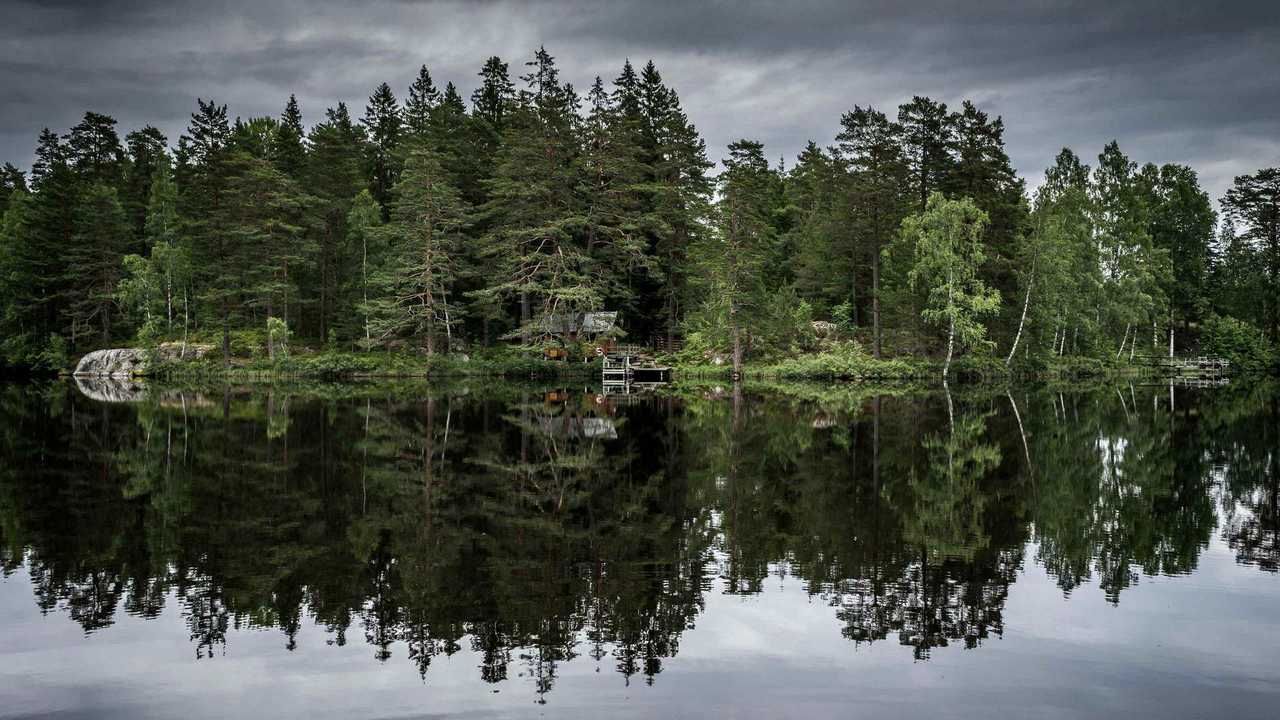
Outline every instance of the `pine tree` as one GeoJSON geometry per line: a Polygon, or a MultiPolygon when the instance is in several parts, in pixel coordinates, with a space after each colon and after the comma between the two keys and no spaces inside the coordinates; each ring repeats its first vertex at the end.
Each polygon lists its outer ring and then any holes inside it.
{"type": "Polygon", "coordinates": [[[485,243],[487,256],[499,263],[501,278],[475,296],[483,302],[512,297],[519,301],[518,333],[525,344],[546,331],[547,317],[593,309],[599,304],[600,295],[590,282],[589,265],[583,248],[575,242],[573,231],[578,210],[575,197],[578,142],[576,123],[577,97],[570,86],[560,84],[553,58],[541,47],[528,64],[530,71],[522,78],[526,85],[500,151],[495,175],[489,186],[490,198],[481,216],[489,230],[485,243]]]}
{"type": "Polygon", "coordinates": [[[128,157],[121,197],[136,241],[134,252],[140,252],[145,248],[142,240],[144,236],[148,202],[151,194],[151,182],[161,157],[165,157],[165,164],[169,169],[167,139],[161,131],[150,125],[140,130],[131,132],[125,137],[128,157]]]}
{"type": "Polygon", "coordinates": [[[115,295],[122,272],[122,261],[132,239],[127,219],[114,187],[96,181],[86,189],[75,209],[73,242],[67,253],[63,284],[70,290],[66,317],[70,324],[73,347],[78,345],[97,328],[98,342],[104,347],[109,347],[114,336],[115,295]]]}
{"type": "Polygon", "coordinates": [[[423,338],[427,355],[435,354],[437,336],[442,330],[451,345],[452,329],[460,320],[460,308],[452,292],[457,279],[456,259],[462,238],[465,210],[457,192],[448,182],[446,173],[437,156],[429,150],[419,147],[410,154],[400,180],[395,189],[391,221],[379,231],[390,250],[389,263],[377,274],[373,284],[379,291],[376,298],[366,305],[372,342],[381,343],[406,331],[423,338]]]}
{"type": "Polygon", "coordinates": [[[25,235],[28,247],[36,252],[29,257],[28,280],[31,286],[31,298],[38,308],[31,309],[39,319],[32,322],[36,337],[43,339],[55,335],[66,338],[69,328],[64,314],[75,288],[67,286],[65,270],[68,256],[76,240],[76,212],[83,186],[68,163],[69,151],[57,135],[46,128],[41,132],[32,171],[32,185],[33,197],[29,207],[25,235]]]}
{"type": "Polygon", "coordinates": [[[124,166],[124,152],[115,128],[116,120],[109,116],[92,112],[86,112],[81,122],[72,128],[67,140],[68,162],[87,185],[101,184],[118,189],[122,183],[124,166]]]}
{"type": "Polygon", "coordinates": [[[772,247],[774,229],[770,219],[772,172],[763,153],[763,146],[756,141],[740,140],[728,145],[729,156],[722,161],[725,169],[720,178],[721,199],[716,218],[717,234],[700,245],[698,255],[703,275],[703,303],[697,321],[704,335],[714,342],[726,342],[731,348],[733,377],[740,378],[750,329],[764,315],[766,262],[772,247]]]}
{"type": "Polygon", "coordinates": [[[646,192],[652,170],[642,164],[635,123],[629,121],[613,103],[598,76],[587,96],[588,115],[584,123],[579,192],[582,199],[582,215],[578,221],[594,284],[608,307],[622,310],[624,317],[638,311],[631,285],[632,274],[649,273],[653,270],[646,230],[656,222],[645,212],[651,204],[646,192]]]}
{"type": "Polygon", "coordinates": [[[267,354],[274,359],[277,347],[270,331],[273,317],[283,321],[285,328],[289,326],[291,305],[297,302],[297,276],[314,261],[314,247],[305,232],[310,201],[292,181],[269,162],[242,151],[233,151],[227,158],[226,207],[228,215],[225,226],[232,249],[230,267],[222,269],[239,275],[239,289],[244,306],[241,312],[264,313],[259,319],[268,329],[267,354]]]}
{"type": "Polygon", "coordinates": [[[31,220],[32,197],[22,186],[11,190],[4,205],[5,211],[0,217],[0,366],[31,364],[43,348],[47,337],[42,333],[43,308],[39,294],[41,266],[38,248],[32,243],[31,220]]]}
{"type": "Polygon", "coordinates": [[[648,197],[644,201],[653,220],[648,223],[656,269],[653,275],[658,286],[650,292],[642,292],[638,303],[646,315],[652,315],[657,322],[657,328],[665,332],[667,347],[673,347],[675,336],[684,318],[684,308],[694,264],[689,249],[701,241],[709,214],[713,183],[708,174],[712,165],[707,156],[705,143],[682,109],[677,93],[665,85],[655,65],[650,60],[642,71],[639,90],[642,135],[640,163],[648,166],[652,178],[647,187],[641,186],[648,197]]]}
{"type": "Polygon", "coordinates": [[[232,232],[233,206],[228,194],[231,166],[229,162],[231,133],[226,106],[198,99],[198,111],[192,115],[187,132],[180,138],[176,172],[179,191],[179,212],[184,221],[183,234],[189,239],[197,289],[196,296],[201,312],[209,314],[221,331],[224,362],[231,363],[230,335],[232,324],[239,316],[245,250],[232,232]]]}
{"type": "Polygon", "coordinates": [[[955,142],[954,126],[945,103],[938,103],[926,97],[916,96],[911,101],[899,107],[898,118],[904,150],[910,169],[910,189],[918,210],[924,210],[930,195],[936,191],[944,191],[954,163],[953,153],[955,142]]]}
{"type": "Polygon", "coordinates": [[[28,192],[25,173],[6,161],[0,169],[0,210],[4,209],[7,205],[10,197],[17,192],[28,192]]]}
{"type": "Polygon", "coordinates": [[[473,115],[487,124],[495,136],[500,136],[506,130],[506,118],[515,103],[515,87],[509,76],[508,65],[496,56],[491,56],[484,64],[479,74],[482,79],[481,84],[472,94],[473,115]]]}
{"type": "Polygon", "coordinates": [[[347,340],[363,336],[363,324],[355,320],[355,305],[360,279],[345,271],[360,257],[348,233],[347,219],[354,199],[367,184],[363,171],[363,129],[354,124],[345,105],[340,102],[337,107],[326,111],[326,119],[312,128],[309,138],[308,166],[305,175],[305,186],[317,199],[318,225],[315,229],[317,247],[316,262],[312,273],[299,275],[301,283],[308,289],[307,298],[314,303],[314,331],[318,337],[327,339],[331,329],[337,329],[347,340]]]}
{"type": "Polygon", "coordinates": [[[908,168],[901,144],[901,127],[890,121],[884,114],[873,109],[856,107],[842,117],[842,131],[837,137],[839,153],[851,176],[849,205],[854,235],[862,238],[864,256],[871,269],[870,302],[873,354],[878,360],[882,353],[882,251],[892,243],[905,213],[908,202],[908,168]]]}

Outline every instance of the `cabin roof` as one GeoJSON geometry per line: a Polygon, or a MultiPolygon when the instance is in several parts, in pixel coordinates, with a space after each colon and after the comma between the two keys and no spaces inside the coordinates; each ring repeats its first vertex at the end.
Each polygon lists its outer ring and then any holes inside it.
{"type": "Polygon", "coordinates": [[[553,313],[544,317],[541,324],[545,331],[552,334],[561,334],[584,333],[597,335],[610,332],[616,327],[619,311],[598,311],[583,313],[553,313]]]}

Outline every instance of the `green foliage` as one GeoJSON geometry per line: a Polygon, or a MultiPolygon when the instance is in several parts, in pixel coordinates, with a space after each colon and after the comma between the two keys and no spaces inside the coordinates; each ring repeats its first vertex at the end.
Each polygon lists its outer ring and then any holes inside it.
{"type": "Polygon", "coordinates": [[[991,347],[986,339],[986,328],[980,321],[980,317],[996,313],[1000,306],[1000,294],[988,288],[978,276],[978,270],[985,260],[981,239],[988,220],[986,213],[976,207],[971,200],[948,200],[938,192],[930,196],[925,210],[904,220],[898,242],[911,249],[912,264],[906,274],[907,282],[914,291],[927,291],[927,299],[921,315],[926,323],[945,329],[947,348],[944,376],[949,368],[955,346],[980,350],[991,347]]]}
{"type": "Polygon", "coordinates": [[[485,61],[469,107],[452,81],[440,84],[420,66],[401,105],[390,83],[378,83],[357,121],[341,102],[308,128],[296,97],[289,96],[279,117],[238,117],[225,106],[201,97],[174,149],[154,126],[120,135],[114,118],[90,111],[65,133],[41,132],[29,178],[10,164],[0,169],[0,363],[30,366],[58,355],[51,338],[72,354],[106,346],[219,336],[225,365],[248,348],[233,335],[259,331],[272,316],[289,324],[292,356],[314,348],[475,352],[511,339],[531,353],[545,341],[568,346],[582,339],[548,333],[551,316],[617,309],[628,342],[656,347],[686,346],[689,363],[729,356],[737,368],[823,351],[811,321],[832,318],[840,338],[858,337],[873,358],[951,356],[938,330],[975,355],[993,350],[1023,372],[1078,358],[1122,357],[1153,333],[1155,351],[1171,336],[1187,352],[1209,312],[1249,321],[1276,340],[1280,303],[1275,168],[1239,177],[1223,201],[1224,222],[1212,239],[1216,218],[1193,170],[1179,164],[1138,166],[1110,142],[1092,169],[1064,149],[1035,195],[1033,211],[1005,150],[1004,123],[968,100],[955,107],[918,95],[888,114],[862,106],[843,114],[832,146],[809,142],[795,159],[771,167],[765,147],[745,139],[730,144],[721,175],[713,179],[704,141],[654,63],[624,64],[612,84],[598,77],[581,97],[543,47],[515,75],[500,57],[485,61]],[[946,203],[969,203],[957,235],[924,221],[935,193],[946,203]]]}
{"type": "Polygon", "coordinates": [[[1275,347],[1262,330],[1248,322],[1230,317],[1215,315],[1208,316],[1201,330],[1200,349],[1203,354],[1225,358],[1237,369],[1255,372],[1274,370],[1277,360],[1275,347]]]}

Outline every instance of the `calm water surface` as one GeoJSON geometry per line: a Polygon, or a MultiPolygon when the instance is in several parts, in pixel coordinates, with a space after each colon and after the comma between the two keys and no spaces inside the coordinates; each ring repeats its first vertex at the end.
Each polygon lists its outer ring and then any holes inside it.
{"type": "Polygon", "coordinates": [[[999,717],[1276,718],[1280,708],[1280,389],[1255,383],[1210,390],[1141,386],[874,394],[864,387],[681,388],[662,395],[606,397],[591,389],[477,383],[469,386],[349,385],[265,388],[78,388],[70,384],[0,385],[0,717],[740,717],[999,717]]]}

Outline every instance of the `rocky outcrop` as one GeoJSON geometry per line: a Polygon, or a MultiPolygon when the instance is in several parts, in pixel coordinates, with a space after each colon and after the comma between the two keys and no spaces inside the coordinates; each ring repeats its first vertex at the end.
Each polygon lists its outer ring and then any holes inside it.
{"type": "Polygon", "coordinates": [[[215,350],[215,346],[210,344],[167,342],[157,346],[154,351],[155,358],[160,362],[188,361],[202,358],[210,354],[215,350]]]}
{"type": "Polygon", "coordinates": [[[163,343],[150,352],[136,348],[110,349],[94,351],[83,356],[72,374],[78,377],[103,377],[128,378],[145,374],[151,359],[161,362],[171,362],[193,360],[204,357],[213,351],[215,346],[200,344],[163,343]]]}
{"type": "Polygon", "coordinates": [[[82,357],[75,369],[73,374],[78,377],[101,377],[128,378],[144,373],[147,365],[146,352],[140,349],[124,348],[126,349],[108,349],[91,352],[82,357]]]}

